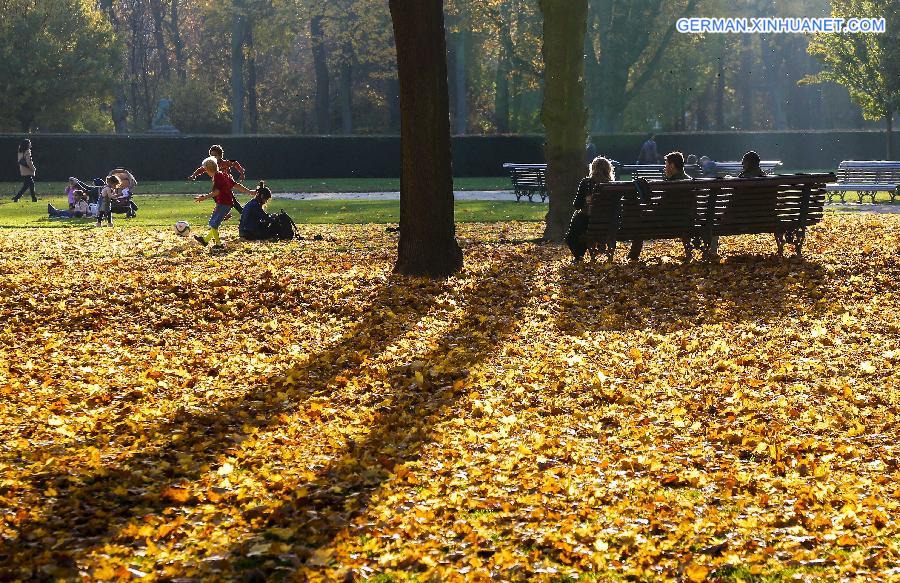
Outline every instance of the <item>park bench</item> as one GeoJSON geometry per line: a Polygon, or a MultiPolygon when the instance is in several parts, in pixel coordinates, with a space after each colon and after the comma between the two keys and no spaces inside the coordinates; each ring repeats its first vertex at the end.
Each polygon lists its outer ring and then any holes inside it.
{"type": "MultiPolygon", "coordinates": [[[[629,174],[632,179],[643,178],[649,180],[659,180],[664,178],[664,171],[665,165],[661,164],[635,164],[633,165],[624,165],[621,167],[622,171],[629,174]]],[[[695,176],[700,174],[700,166],[695,164],[685,164],[685,170],[688,175],[695,176]]]]}
{"type": "MultiPolygon", "coordinates": [[[[715,163],[716,171],[715,169],[716,177],[737,176],[743,171],[743,167],[741,161],[731,161],[715,162],[715,163]]],[[[760,168],[768,174],[772,174],[776,169],[782,167],[782,162],[773,160],[764,160],[760,162],[760,168]]]]}
{"type": "Polygon", "coordinates": [[[523,197],[527,197],[531,203],[534,195],[539,195],[542,202],[546,200],[548,193],[546,185],[546,164],[528,164],[506,163],[502,166],[509,171],[513,186],[517,202],[523,197]]]}
{"type": "Polygon", "coordinates": [[[856,192],[860,205],[866,196],[870,197],[872,203],[874,203],[877,193],[882,191],[889,193],[891,203],[895,201],[900,191],[900,161],[841,161],[837,173],[837,183],[827,185],[827,192],[828,202],[832,202],[833,198],[836,194],[840,197],[841,202],[846,202],[845,197],[847,192],[856,192]]]}
{"type": "Polygon", "coordinates": [[[821,221],[824,212],[825,184],[834,180],[834,174],[799,174],[746,179],[701,179],[689,181],[648,181],[648,199],[641,199],[632,183],[618,182],[597,185],[591,196],[589,208],[590,219],[585,237],[592,260],[599,251],[611,260],[618,242],[639,240],[680,239],[685,246],[685,261],[691,261],[694,250],[699,250],[706,259],[716,256],[719,236],[771,233],[775,236],[779,256],[783,254],[785,243],[793,246],[796,255],[801,256],[807,228],[821,221]]]}

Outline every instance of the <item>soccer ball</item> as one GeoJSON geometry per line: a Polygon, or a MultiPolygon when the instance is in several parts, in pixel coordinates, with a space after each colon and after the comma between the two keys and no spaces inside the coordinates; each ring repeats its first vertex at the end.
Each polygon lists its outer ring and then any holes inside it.
{"type": "Polygon", "coordinates": [[[179,221],[174,225],[174,229],[177,234],[183,237],[187,236],[190,232],[190,226],[188,222],[184,221],[179,221]]]}

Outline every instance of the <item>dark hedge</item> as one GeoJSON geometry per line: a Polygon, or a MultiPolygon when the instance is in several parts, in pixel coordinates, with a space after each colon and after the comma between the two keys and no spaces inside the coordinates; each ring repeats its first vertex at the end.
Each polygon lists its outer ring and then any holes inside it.
{"type": "MultiPolygon", "coordinates": [[[[188,136],[32,135],[39,180],[63,180],[72,175],[84,178],[100,176],[115,166],[124,166],[132,170],[139,180],[179,180],[188,176],[201,162],[212,143],[224,145],[227,157],[237,159],[244,164],[251,179],[294,178],[393,177],[399,176],[399,138],[395,136],[355,136],[351,137],[279,136],[232,137],[220,136],[188,136]]],[[[659,134],[657,138],[660,154],[677,148],[687,154],[705,154],[717,160],[738,160],[746,150],[754,149],[765,159],[781,159],[787,168],[835,168],[841,159],[883,159],[885,133],[874,131],[800,131],[794,132],[732,132],[693,134],[659,134]]],[[[497,176],[506,174],[501,166],[505,162],[534,163],[543,161],[542,148],[543,138],[539,136],[457,136],[453,142],[454,176],[497,176]]],[[[600,153],[625,163],[633,163],[645,136],[637,134],[595,135],[594,141],[600,153]]],[[[0,135],[0,152],[8,151],[8,163],[0,167],[0,181],[18,181],[18,171],[12,156],[23,135],[0,135]]],[[[900,131],[893,135],[896,151],[900,151],[900,131]]]]}

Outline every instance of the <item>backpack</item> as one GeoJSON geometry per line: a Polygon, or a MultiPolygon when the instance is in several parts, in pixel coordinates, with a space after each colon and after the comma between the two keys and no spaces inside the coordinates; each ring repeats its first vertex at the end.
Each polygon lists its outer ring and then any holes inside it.
{"type": "Polygon", "coordinates": [[[295,223],[285,211],[281,210],[278,214],[271,215],[273,222],[272,231],[276,240],[285,240],[285,241],[293,239],[297,236],[297,228],[295,223]]]}

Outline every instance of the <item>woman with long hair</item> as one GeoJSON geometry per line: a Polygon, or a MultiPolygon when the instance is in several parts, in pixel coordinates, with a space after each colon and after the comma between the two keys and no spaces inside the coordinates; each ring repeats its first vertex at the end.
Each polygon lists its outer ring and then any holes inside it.
{"type": "Polygon", "coordinates": [[[611,182],[615,180],[615,173],[612,165],[609,160],[603,157],[596,157],[590,162],[588,176],[582,179],[578,187],[573,204],[575,211],[572,217],[566,237],[566,241],[572,253],[576,263],[581,261],[587,249],[582,239],[587,229],[589,220],[588,210],[590,203],[589,198],[595,190],[598,183],[611,182]]]}
{"type": "Polygon", "coordinates": [[[17,154],[17,160],[20,174],[23,179],[23,184],[19,192],[11,199],[16,203],[29,188],[33,203],[38,201],[35,190],[35,182],[36,168],[32,159],[32,145],[30,139],[24,139],[19,147],[17,154]]]}

